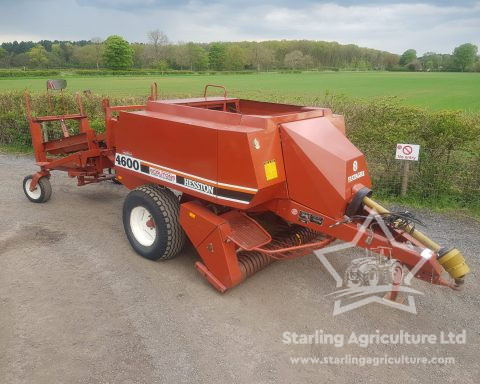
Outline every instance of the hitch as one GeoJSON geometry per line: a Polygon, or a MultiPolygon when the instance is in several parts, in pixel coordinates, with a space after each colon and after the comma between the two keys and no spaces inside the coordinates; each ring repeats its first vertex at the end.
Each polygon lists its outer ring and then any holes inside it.
{"type": "MultiPolygon", "coordinates": [[[[415,228],[410,224],[404,227],[395,228],[401,230],[402,230],[410,234],[415,239],[429,249],[435,252],[437,256],[437,261],[454,280],[457,287],[461,286],[464,282],[464,278],[470,271],[470,269],[466,263],[464,256],[458,249],[454,248],[443,247],[415,228]]],[[[388,210],[367,196],[364,196],[363,201],[364,205],[374,210],[380,214],[386,214],[390,213],[388,210]]]]}

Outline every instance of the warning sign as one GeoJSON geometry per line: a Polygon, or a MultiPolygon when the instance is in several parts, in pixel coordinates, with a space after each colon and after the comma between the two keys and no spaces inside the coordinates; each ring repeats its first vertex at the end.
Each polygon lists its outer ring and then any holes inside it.
{"type": "Polygon", "coordinates": [[[274,179],[278,177],[277,169],[275,160],[270,160],[266,162],[265,161],[264,165],[266,180],[268,181],[274,179]]]}
{"type": "Polygon", "coordinates": [[[420,145],[410,144],[397,144],[396,148],[396,152],[395,159],[404,160],[418,161],[419,157],[420,145]]]}

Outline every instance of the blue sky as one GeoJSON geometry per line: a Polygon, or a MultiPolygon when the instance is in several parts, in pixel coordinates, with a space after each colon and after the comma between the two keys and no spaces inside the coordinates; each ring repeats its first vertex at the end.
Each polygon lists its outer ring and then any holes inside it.
{"type": "Polygon", "coordinates": [[[0,0],[0,41],[54,39],[76,40],[120,34],[130,41],[147,42],[147,31],[155,29],[163,30],[171,41],[193,41],[197,42],[284,39],[305,39],[335,41],[401,53],[408,48],[414,48],[421,54],[427,51],[450,53],[456,45],[467,42],[480,45],[480,1],[449,1],[409,0],[387,1],[376,0],[356,1],[266,0],[221,1],[214,0],[0,0]]]}

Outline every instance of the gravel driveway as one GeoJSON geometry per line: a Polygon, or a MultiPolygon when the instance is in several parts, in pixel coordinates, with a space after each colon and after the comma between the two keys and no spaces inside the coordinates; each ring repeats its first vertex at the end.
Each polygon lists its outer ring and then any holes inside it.
{"type": "Polygon", "coordinates": [[[24,176],[36,170],[31,156],[0,155],[0,383],[11,383],[313,383],[329,382],[342,383],[478,383],[480,379],[479,359],[480,351],[480,286],[478,280],[480,224],[467,217],[418,211],[418,216],[429,226],[424,231],[440,242],[454,244],[463,251],[473,271],[463,291],[459,292],[415,280],[412,287],[424,293],[415,297],[417,315],[375,303],[333,317],[333,297],[328,295],[335,289],[334,281],[326,269],[314,255],[273,265],[223,295],[216,292],[194,269],[195,251],[187,248],[177,259],[166,262],[152,262],[135,255],[124,235],[121,220],[121,208],[127,189],[108,183],[77,188],[73,180],[58,172],[52,176],[53,196],[47,204],[31,204],[24,196],[21,185],[24,176]],[[354,344],[338,346],[327,344],[284,344],[284,332],[312,334],[315,330],[342,335],[347,339],[354,334],[398,334],[400,330],[414,334],[466,333],[466,344],[374,345],[364,347],[354,344]],[[377,365],[292,363],[291,357],[348,357],[454,357],[455,364],[381,364],[377,365]]]}

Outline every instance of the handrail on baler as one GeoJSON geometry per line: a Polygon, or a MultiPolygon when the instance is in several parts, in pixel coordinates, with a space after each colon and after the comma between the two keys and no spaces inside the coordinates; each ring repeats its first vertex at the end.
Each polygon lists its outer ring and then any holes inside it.
{"type": "Polygon", "coordinates": [[[224,86],[211,84],[207,84],[204,89],[204,98],[207,99],[207,89],[210,87],[223,89],[224,91],[224,100],[225,98],[223,109],[225,112],[227,109],[227,101],[226,103],[227,95],[227,90],[224,86]]]}
{"type": "Polygon", "coordinates": [[[147,99],[150,101],[154,101],[158,100],[158,84],[155,82],[154,81],[151,85],[151,89],[149,98],[147,99]]]}

